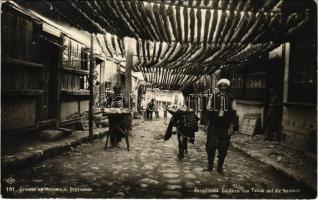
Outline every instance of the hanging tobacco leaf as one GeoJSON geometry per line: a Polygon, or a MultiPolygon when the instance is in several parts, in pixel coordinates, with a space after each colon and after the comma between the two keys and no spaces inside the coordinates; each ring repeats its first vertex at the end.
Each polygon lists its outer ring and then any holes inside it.
{"type": "Polygon", "coordinates": [[[178,34],[179,42],[182,42],[183,41],[182,36],[182,30],[181,26],[182,27],[181,23],[181,19],[180,6],[176,6],[176,20],[178,29],[176,30],[178,30],[178,34]]]}
{"type": "Polygon", "coordinates": [[[196,41],[199,45],[201,38],[201,28],[202,24],[201,15],[201,9],[197,9],[197,13],[196,15],[197,21],[196,19],[197,23],[197,41],[196,41]]]}
{"type": "Polygon", "coordinates": [[[151,20],[151,17],[147,15],[144,5],[144,3],[140,1],[136,2],[138,3],[138,7],[142,17],[145,21],[145,22],[149,28],[156,41],[159,41],[159,37],[154,26],[154,25],[151,20]]]}
{"type": "Polygon", "coordinates": [[[163,35],[161,33],[159,29],[154,15],[153,8],[150,4],[151,3],[147,3],[147,5],[142,7],[144,8],[147,18],[148,17],[151,23],[154,28],[159,39],[159,41],[164,41],[163,35]]]}
{"type": "Polygon", "coordinates": [[[195,23],[195,12],[193,8],[191,8],[190,11],[190,34],[191,32],[190,37],[190,42],[193,43],[194,43],[195,25],[196,21],[195,23]]]}
{"type": "Polygon", "coordinates": [[[159,6],[156,4],[154,4],[153,7],[153,11],[155,18],[158,28],[162,35],[164,41],[168,41],[165,30],[164,29],[163,21],[162,20],[160,16],[159,6]]]}
{"type": "Polygon", "coordinates": [[[224,26],[224,30],[223,28],[222,33],[218,41],[218,43],[223,43],[224,41],[224,39],[230,28],[230,26],[231,26],[234,19],[234,12],[230,12],[229,16],[227,16],[227,18],[226,22],[224,26]]]}
{"type": "Polygon", "coordinates": [[[213,15],[212,24],[210,30],[211,30],[209,35],[208,38],[208,42],[211,43],[213,42],[213,36],[216,30],[215,31],[218,19],[218,14],[217,10],[213,10],[213,15]]]}
{"type": "Polygon", "coordinates": [[[106,35],[103,36],[104,40],[105,46],[107,50],[111,57],[113,57],[113,55],[108,44],[107,38],[106,35]]]}
{"type": "Polygon", "coordinates": [[[172,39],[172,32],[171,32],[168,20],[167,13],[166,9],[164,4],[160,4],[159,11],[160,11],[160,15],[162,19],[163,23],[163,27],[167,37],[167,42],[171,42],[172,41],[171,37],[172,39]]]}
{"type": "Polygon", "coordinates": [[[171,26],[172,27],[172,31],[174,35],[175,40],[179,42],[180,42],[180,40],[178,36],[178,30],[175,16],[173,6],[169,6],[167,11],[167,15],[168,15],[171,26]]]}
{"type": "Polygon", "coordinates": [[[116,56],[118,56],[117,51],[116,45],[115,38],[112,34],[111,37],[111,41],[112,47],[116,56]]]}
{"type": "Polygon", "coordinates": [[[225,11],[222,11],[221,18],[219,22],[219,24],[216,30],[216,34],[214,42],[216,42],[217,44],[218,38],[219,40],[221,34],[224,27],[225,22],[227,15],[225,11]]]}
{"type": "Polygon", "coordinates": [[[211,21],[210,23],[211,17],[211,13],[210,9],[206,9],[205,16],[204,15],[205,19],[204,32],[203,38],[203,42],[206,43],[208,39],[208,35],[210,28],[209,30],[210,25],[211,21]]]}

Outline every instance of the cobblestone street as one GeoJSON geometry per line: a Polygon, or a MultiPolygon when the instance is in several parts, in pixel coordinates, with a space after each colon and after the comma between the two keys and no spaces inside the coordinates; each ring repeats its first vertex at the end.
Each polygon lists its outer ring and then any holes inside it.
{"type": "Polygon", "coordinates": [[[161,120],[151,122],[140,120],[134,120],[130,138],[130,151],[126,151],[126,143],[122,141],[119,148],[104,150],[105,138],[96,140],[92,143],[85,143],[63,154],[44,161],[30,168],[10,173],[3,172],[2,191],[3,197],[19,198],[48,197],[117,198],[297,198],[310,198],[309,194],[304,191],[296,184],[276,174],[269,168],[237,151],[230,148],[225,164],[225,175],[220,175],[216,172],[202,172],[206,165],[205,140],[205,134],[201,131],[196,134],[195,145],[189,144],[189,152],[181,162],[177,157],[177,140],[175,135],[165,143],[162,138],[167,125],[161,120]],[[10,186],[5,180],[11,177],[16,181],[10,186]]]}

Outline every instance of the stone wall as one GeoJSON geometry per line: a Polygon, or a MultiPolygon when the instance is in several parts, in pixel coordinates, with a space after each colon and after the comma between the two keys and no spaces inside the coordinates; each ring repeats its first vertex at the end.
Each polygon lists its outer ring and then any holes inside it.
{"type": "Polygon", "coordinates": [[[284,143],[295,148],[305,151],[310,150],[312,144],[311,143],[313,139],[315,144],[316,142],[315,138],[317,127],[317,123],[316,118],[317,114],[316,107],[291,105],[287,105],[289,106],[284,106],[283,113],[283,119],[282,124],[283,128],[283,132],[286,136],[285,137],[284,143]],[[309,133],[315,133],[315,135],[311,134],[309,133]]]}

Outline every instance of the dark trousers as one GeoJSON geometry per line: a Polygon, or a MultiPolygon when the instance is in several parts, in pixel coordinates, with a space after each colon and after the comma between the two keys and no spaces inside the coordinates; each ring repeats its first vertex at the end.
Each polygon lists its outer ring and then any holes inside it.
{"type": "Polygon", "coordinates": [[[184,154],[187,154],[188,152],[188,138],[186,137],[181,136],[183,135],[179,130],[177,134],[178,140],[178,144],[179,152],[178,157],[180,158],[184,158],[184,154]]]}
{"type": "Polygon", "coordinates": [[[148,111],[146,109],[143,114],[145,114],[143,116],[145,121],[149,120],[148,119],[148,111]]]}
{"type": "Polygon", "coordinates": [[[164,119],[167,119],[167,112],[165,110],[164,115],[164,119]]]}
{"type": "Polygon", "coordinates": [[[216,149],[218,152],[218,170],[224,169],[223,168],[223,166],[230,142],[230,138],[227,127],[218,126],[211,123],[209,123],[207,131],[207,135],[206,150],[208,157],[208,168],[212,169],[213,167],[214,160],[216,149]]]}
{"type": "Polygon", "coordinates": [[[148,111],[148,120],[151,121],[152,121],[152,116],[153,112],[152,111],[148,111]]]}

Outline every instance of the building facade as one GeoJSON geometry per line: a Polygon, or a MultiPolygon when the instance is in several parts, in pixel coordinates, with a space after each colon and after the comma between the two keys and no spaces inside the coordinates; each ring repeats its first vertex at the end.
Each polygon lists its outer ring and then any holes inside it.
{"type": "Polygon", "coordinates": [[[91,64],[91,52],[94,52],[94,93],[95,97],[106,90],[111,90],[118,80],[119,75],[124,73],[118,71],[118,64],[106,60],[100,48],[97,44],[96,40],[92,40],[95,44],[93,51],[91,51],[91,34],[78,30],[72,27],[65,26],[58,24],[12,2],[7,2],[2,5],[1,21],[2,19],[1,50],[1,76],[2,80],[1,93],[1,108],[2,132],[4,136],[20,133],[33,132],[48,128],[64,127],[77,128],[80,120],[86,117],[89,105],[89,86],[88,81],[91,64]]]}
{"type": "Polygon", "coordinates": [[[281,125],[282,143],[305,152],[316,153],[317,112],[317,93],[316,89],[317,85],[317,65],[316,61],[317,53],[316,40],[310,39],[304,42],[297,42],[285,43],[269,53],[266,57],[259,58],[258,60],[242,65],[230,66],[227,68],[223,69],[223,76],[228,77],[231,81],[231,90],[237,100],[237,111],[241,124],[245,114],[259,114],[260,118],[260,126],[256,133],[262,133],[265,121],[265,115],[267,114],[270,98],[270,90],[273,89],[278,97],[282,106],[278,119],[281,125]]]}

